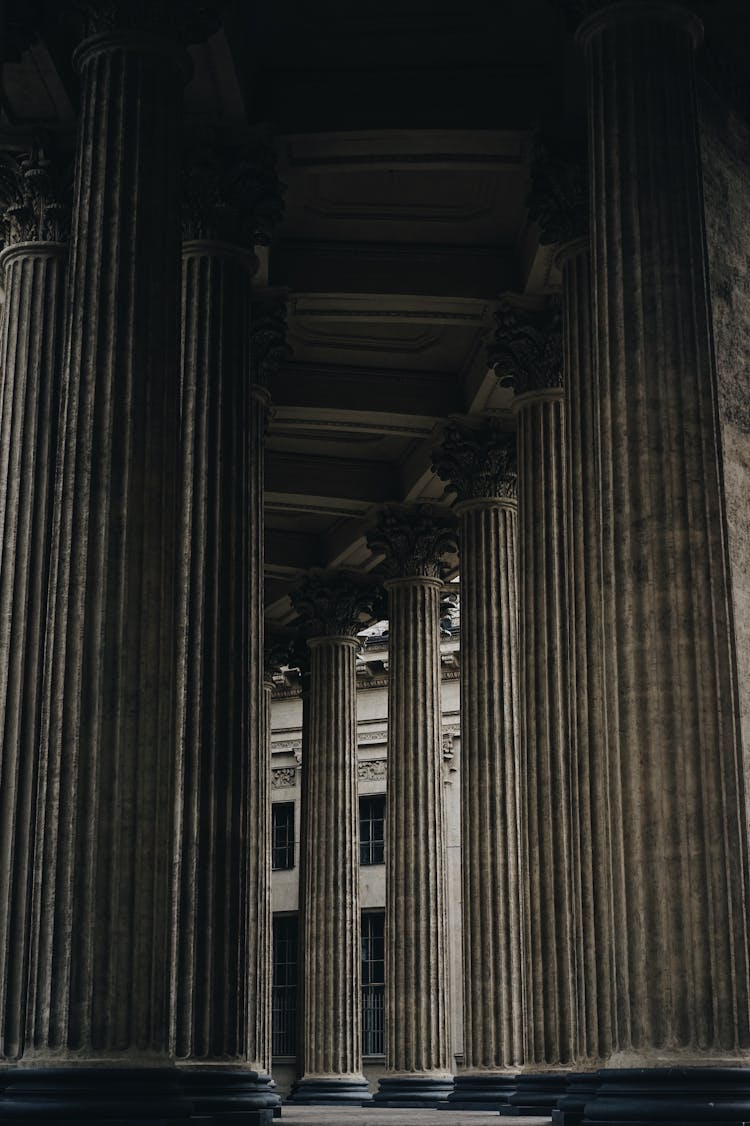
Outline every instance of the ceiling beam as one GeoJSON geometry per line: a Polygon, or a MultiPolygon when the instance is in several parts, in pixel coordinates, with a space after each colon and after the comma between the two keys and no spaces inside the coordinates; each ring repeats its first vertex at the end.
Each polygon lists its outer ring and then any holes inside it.
{"type": "Polygon", "coordinates": [[[448,373],[289,362],[271,379],[270,392],[274,406],[316,409],[330,409],[368,414],[385,412],[389,415],[412,415],[430,418],[440,418],[464,410],[464,395],[459,379],[448,373]]]}
{"type": "Polygon", "coordinates": [[[363,505],[400,500],[399,474],[395,466],[388,462],[307,455],[271,450],[266,451],[265,487],[268,500],[280,495],[296,499],[301,509],[307,506],[305,502],[328,498],[358,502],[363,505]]]}

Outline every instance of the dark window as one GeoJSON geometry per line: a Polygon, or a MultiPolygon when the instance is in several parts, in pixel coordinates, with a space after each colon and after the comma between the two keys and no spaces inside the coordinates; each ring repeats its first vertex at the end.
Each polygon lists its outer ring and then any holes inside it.
{"type": "Polygon", "coordinates": [[[380,795],[359,798],[360,822],[360,865],[384,864],[385,795],[380,795]]]}
{"type": "Polygon", "coordinates": [[[362,914],[362,1050],[364,1055],[384,1055],[384,981],[385,975],[384,952],[384,912],[367,912],[362,914]]]}
{"type": "Polygon", "coordinates": [[[297,961],[298,935],[297,918],[293,916],[282,916],[273,919],[272,988],[272,1055],[277,1056],[296,1056],[297,990],[297,961]]]}
{"type": "Polygon", "coordinates": [[[275,803],[272,807],[272,870],[292,869],[295,863],[294,834],[294,802],[288,803],[275,803]]]}

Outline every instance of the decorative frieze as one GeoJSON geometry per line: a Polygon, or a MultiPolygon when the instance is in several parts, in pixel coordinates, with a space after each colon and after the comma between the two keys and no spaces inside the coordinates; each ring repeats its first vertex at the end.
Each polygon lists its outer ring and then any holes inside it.
{"type": "Polygon", "coordinates": [[[485,417],[476,422],[453,419],[444,428],[441,445],[433,454],[432,470],[456,492],[459,502],[476,499],[495,498],[515,499],[517,489],[517,466],[515,433],[508,430],[497,418],[485,417]]]}
{"type": "Polygon", "coordinates": [[[549,299],[543,308],[529,308],[505,299],[500,304],[495,314],[496,329],[493,340],[488,350],[488,360],[498,376],[501,385],[512,387],[517,395],[562,387],[562,358],[561,313],[557,299],[549,299]]]}
{"type": "Polygon", "coordinates": [[[272,788],[277,789],[277,788],[294,787],[297,783],[298,767],[283,767],[272,769],[272,788]]]}
{"type": "Polygon", "coordinates": [[[359,781],[373,781],[384,780],[387,775],[387,762],[384,758],[374,760],[360,760],[357,767],[357,773],[359,781]]]}

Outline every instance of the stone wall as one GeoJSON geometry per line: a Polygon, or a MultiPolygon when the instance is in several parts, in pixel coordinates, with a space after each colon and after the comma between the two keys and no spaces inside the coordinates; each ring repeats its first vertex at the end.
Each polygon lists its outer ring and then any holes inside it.
{"type": "Polygon", "coordinates": [[[699,101],[709,263],[719,385],[719,405],[738,662],[743,741],[747,766],[750,770],[750,128],[704,88],[699,101]]]}

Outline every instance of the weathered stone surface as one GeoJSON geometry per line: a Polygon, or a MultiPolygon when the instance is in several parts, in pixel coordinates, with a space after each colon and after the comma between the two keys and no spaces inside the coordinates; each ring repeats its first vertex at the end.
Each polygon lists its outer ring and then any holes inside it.
{"type": "Polygon", "coordinates": [[[748,978],[748,834],[740,740],[718,423],[717,384],[712,342],[693,74],[693,25],[680,6],[642,6],[626,22],[600,17],[584,37],[589,85],[594,313],[602,476],[600,490],[609,802],[613,859],[617,987],[614,1041],[614,1066],[747,1061],[750,1050],[750,982],[748,978]]]}
{"type": "MultiPolygon", "coordinates": [[[[0,408],[0,728],[0,1000],[0,1059],[13,1060],[22,1055],[25,1037],[26,985],[35,830],[35,799],[38,774],[46,603],[59,405],[64,283],[67,247],[53,242],[26,243],[8,248],[0,256],[5,302],[0,330],[0,368],[2,372],[0,408]]],[[[49,231],[44,224],[41,238],[49,231]]]]}
{"type": "Polygon", "coordinates": [[[746,772],[750,778],[750,500],[750,377],[747,358],[750,353],[750,169],[750,127],[734,115],[730,115],[706,92],[701,108],[700,127],[712,312],[717,363],[719,417],[721,429],[723,475],[738,668],[741,722],[746,772]]]}
{"type": "MultiPolygon", "coordinates": [[[[516,541],[516,505],[517,471],[515,434],[490,417],[473,424],[453,419],[444,431],[442,445],[433,456],[433,467],[459,497],[461,577],[461,796],[464,982],[464,1068],[467,1073],[482,1072],[486,1102],[498,1101],[498,1092],[489,1083],[488,1072],[504,1072],[517,1067],[523,1060],[523,1019],[521,901],[518,808],[519,731],[516,541]]],[[[460,1098],[465,1076],[463,1071],[457,1079],[456,1098],[460,1098]]]]}
{"type": "Polygon", "coordinates": [[[518,396],[533,391],[560,387],[562,383],[561,321],[559,303],[556,298],[550,298],[542,308],[530,307],[516,301],[502,300],[495,314],[496,327],[493,339],[488,349],[488,361],[494,368],[502,386],[512,387],[518,396]]]}

